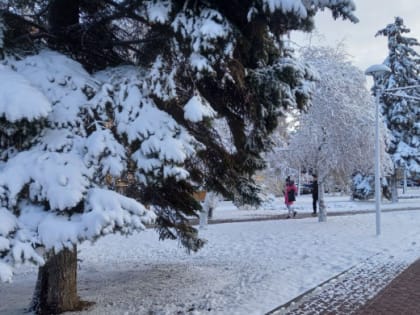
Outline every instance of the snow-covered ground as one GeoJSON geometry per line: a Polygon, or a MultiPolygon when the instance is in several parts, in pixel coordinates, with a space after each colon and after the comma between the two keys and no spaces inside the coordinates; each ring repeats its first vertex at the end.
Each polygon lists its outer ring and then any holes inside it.
{"type": "MultiPolygon", "coordinates": [[[[309,218],[209,225],[200,231],[201,235],[208,240],[208,244],[200,252],[189,255],[174,241],[159,241],[155,231],[151,230],[128,237],[110,235],[93,244],[80,245],[79,294],[83,299],[97,302],[91,310],[74,314],[148,315],[185,314],[264,314],[347,269],[376,257],[375,263],[388,264],[389,260],[406,265],[418,258],[420,251],[420,210],[382,212],[382,236],[375,236],[375,216],[373,212],[367,214],[332,216],[324,223],[319,223],[317,218],[309,218]]],[[[0,314],[14,315],[23,313],[30,300],[36,277],[36,268],[24,266],[15,277],[12,284],[0,284],[0,314]]],[[[214,213],[214,218],[238,218],[287,213],[279,199],[270,210],[239,210],[227,202],[222,202],[214,213]]],[[[351,202],[348,197],[327,196],[328,212],[374,210],[374,202],[351,202]]],[[[420,208],[420,198],[401,199],[397,204],[383,203],[382,209],[400,208],[420,208]]],[[[311,212],[311,195],[299,196],[296,207],[299,213],[311,212]]]]}

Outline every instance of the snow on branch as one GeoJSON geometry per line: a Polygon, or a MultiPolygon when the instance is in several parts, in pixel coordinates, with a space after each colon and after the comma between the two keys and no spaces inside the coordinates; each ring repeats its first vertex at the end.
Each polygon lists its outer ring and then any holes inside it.
{"type": "Polygon", "coordinates": [[[203,8],[198,15],[190,10],[180,11],[175,18],[171,26],[175,32],[179,33],[186,41],[189,50],[191,51],[189,61],[191,68],[199,72],[214,72],[213,65],[220,62],[233,54],[233,49],[235,40],[232,35],[233,30],[228,20],[215,10],[207,8],[203,8]],[[219,48],[223,45],[223,49],[219,48]]]}
{"type": "Polygon", "coordinates": [[[37,120],[43,117],[45,118],[51,110],[51,104],[44,94],[37,89],[24,77],[12,70],[8,67],[0,65],[0,116],[3,116],[8,122],[15,122],[24,119],[31,121],[37,120]]]}
{"type": "Polygon", "coordinates": [[[207,100],[201,96],[197,91],[194,96],[188,101],[184,107],[184,118],[193,122],[197,122],[202,121],[206,117],[213,118],[216,114],[216,113],[207,100]]]}
{"type": "Polygon", "coordinates": [[[172,10],[172,6],[173,6],[172,2],[167,0],[162,0],[164,1],[144,1],[145,3],[145,9],[147,17],[149,21],[162,24],[166,23],[169,19],[169,15],[172,10]]]}
{"type": "MultiPolygon", "coordinates": [[[[40,265],[44,263],[43,253],[53,250],[57,251],[86,240],[94,240],[101,235],[113,232],[130,233],[137,230],[142,230],[156,218],[155,214],[136,201],[108,189],[107,176],[118,178],[127,172],[128,164],[132,157],[126,148],[124,133],[131,136],[130,141],[144,141],[150,138],[162,141],[158,147],[162,161],[171,161],[167,166],[174,166],[174,161],[182,161],[186,156],[195,152],[192,144],[182,145],[183,140],[189,137],[168,114],[158,110],[152,101],[146,102],[139,85],[131,85],[129,89],[116,93],[120,87],[112,84],[112,76],[100,75],[93,77],[78,63],[59,53],[44,50],[38,54],[19,60],[8,58],[5,66],[0,66],[0,107],[11,126],[19,131],[18,119],[27,119],[25,127],[31,131],[31,138],[22,145],[21,133],[16,132],[13,139],[6,139],[3,145],[11,154],[4,154],[0,167],[0,222],[0,281],[10,281],[15,268],[21,264],[31,262],[40,265]],[[121,119],[133,113],[133,109],[139,110],[134,112],[134,121],[121,119]],[[142,124],[148,120],[155,122],[149,129],[142,124]],[[32,120],[43,118],[42,124],[32,120]],[[164,141],[168,138],[174,142],[164,141]],[[127,129],[121,128],[123,123],[127,129]],[[169,142],[169,147],[163,150],[169,142]]],[[[168,169],[166,173],[174,174],[175,170],[168,169]]],[[[191,144],[194,139],[190,135],[191,144]]]]}
{"type": "MultiPolygon", "coordinates": [[[[140,141],[138,148],[128,157],[136,163],[136,169],[137,177],[143,182],[152,182],[159,178],[174,177],[179,180],[188,178],[189,174],[181,165],[188,158],[192,157],[202,145],[190,135],[186,129],[175,121],[169,114],[158,108],[151,96],[157,89],[157,84],[150,84],[150,77],[155,75],[153,71],[149,73],[134,67],[119,67],[108,71],[102,71],[98,77],[107,77],[112,86],[114,96],[113,100],[115,108],[114,123],[119,134],[126,136],[129,144],[140,141]]],[[[201,112],[203,116],[209,116],[212,108],[204,105],[201,112]]]]}
{"type": "Polygon", "coordinates": [[[42,265],[45,261],[37,250],[38,246],[45,251],[53,250],[58,251],[65,247],[69,247],[86,240],[95,240],[100,236],[118,231],[124,234],[131,233],[136,230],[144,230],[146,225],[154,222],[156,215],[138,202],[130,198],[125,197],[115,192],[104,189],[95,188],[88,190],[83,213],[71,215],[60,213],[48,212],[41,206],[26,202],[21,202],[18,207],[21,214],[18,218],[5,208],[0,208],[0,252],[3,256],[0,260],[0,281],[10,281],[13,274],[13,268],[30,260],[38,265],[42,265]]]}
{"type": "MultiPolygon", "coordinates": [[[[273,13],[277,10],[279,10],[285,14],[291,13],[295,15],[300,19],[304,19],[308,17],[308,11],[328,8],[332,11],[334,18],[341,16],[350,20],[353,22],[358,22],[358,20],[353,13],[356,8],[355,4],[353,0],[262,0],[263,9],[267,12],[273,13]]],[[[251,12],[247,15],[250,16],[251,12]]]]}
{"type": "MultiPolygon", "coordinates": [[[[69,217],[58,214],[48,214],[43,211],[37,214],[42,218],[38,222],[37,226],[31,226],[38,231],[40,243],[48,250],[54,248],[56,251],[61,250],[63,246],[68,247],[84,240],[94,240],[100,236],[117,231],[127,234],[137,230],[145,230],[145,224],[149,224],[153,222],[155,218],[155,214],[133,199],[121,195],[115,192],[104,189],[95,188],[88,191],[85,201],[84,212],[69,217]]],[[[21,219],[30,223],[30,218],[37,212],[33,211],[24,212],[21,219]]]]}
{"type": "Polygon", "coordinates": [[[41,202],[46,201],[51,209],[64,210],[74,207],[81,201],[86,191],[88,184],[87,178],[89,173],[83,162],[78,156],[68,153],[47,152],[35,149],[26,151],[20,153],[6,162],[0,174],[0,186],[3,187],[3,192],[1,197],[3,201],[7,200],[9,208],[15,206],[24,187],[29,184],[29,198],[35,202],[41,202]]]}
{"type": "Polygon", "coordinates": [[[263,9],[269,12],[276,12],[274,11],[279,10],[285,13],[294,13],[300,17],[301,18],[306,18],[307,16],[307,9],[302,1],[290,0],[263,0],[263,9]]]}

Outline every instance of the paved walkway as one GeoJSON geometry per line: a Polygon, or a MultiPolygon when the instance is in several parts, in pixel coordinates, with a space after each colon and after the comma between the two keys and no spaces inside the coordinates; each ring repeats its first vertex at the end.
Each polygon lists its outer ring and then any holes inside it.
{"type": "MultiPolygon", "coordinates": [[[[381,253],[371,257],[361,264],[352,267],[315,288],[306,292],[300,296],[266,314],[267,315],[351,315],[420,315],[420,258],[409,266],[392,257],[388,257],[388,263],[383,264],[385,254],[381,253]]],[[[420,253],[413,253],[413,257],[419,257],[420,253]]]]}
{"type": "Polygon", "coordinates": [[[420,314],[420,259],[411,265],[398,276],[372,299],[356,312],[357,315],[394,315],[399,314],[412,315],[416,315],[420,314]]]}
{"type": "MultiPolygon", "coordinates": [[[[313,315],[318,314],[327,315],[345,315],[354,314],[369,301],[374,297],[408,266],[396,259],[386,257],[386,254],[382,253],[373,256],[361,263],[328,280],[324,283],[294,299],[286,304],[267,314],[274,315],[313,315]],[[387,260],[389,261],[385,266],[382,262],[387,260]]],[[[399,313],[395,313],[392,315],[399,315],[399,313]]],[[[377,313],[374,315],[379,315],[382,313],[377,313]]]]}

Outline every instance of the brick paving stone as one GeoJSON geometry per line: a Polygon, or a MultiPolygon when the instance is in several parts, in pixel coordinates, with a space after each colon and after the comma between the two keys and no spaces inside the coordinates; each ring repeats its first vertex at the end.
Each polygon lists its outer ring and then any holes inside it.
{"type": "Polygon", "coordinates": [[[420,314],[420,259],[411,265],[398,276],[389,284],[355,313],[357,315],[397,315],[416,315],[420,314]]]}
{"type": "MultiPolygon", "coordinates": [[[[407,267],[409,263],[405,261],[400,261],[393,256],[387,257],[385,253],[381,253],[371,257],[340,275],[332,279],[326,283],[305,294],[269,313],[271,315],[313,315],[317,314],[328,315],[363,315],[366,313],[357,313],[364,305],[374,297],[407,267]]],[[[400,315],[401,314],[420,314],[419,310],[415,313],[378,313],[375,309],[371,314],[379,315],[386,314],[400,315]]],[[[420,289],[420,280],[418,285],[420,289]]]]}

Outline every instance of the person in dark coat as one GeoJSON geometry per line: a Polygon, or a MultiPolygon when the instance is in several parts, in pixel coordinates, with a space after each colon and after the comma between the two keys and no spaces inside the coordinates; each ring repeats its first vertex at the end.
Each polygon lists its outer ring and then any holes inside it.
{"type": "Polygon", "coordinates": [[[318,185],[317,176],[315,175],[313,175],[312,190],[312,199],[313,211],[312,215],[315,216],[317,213],[318,192],[318,185]]]}

